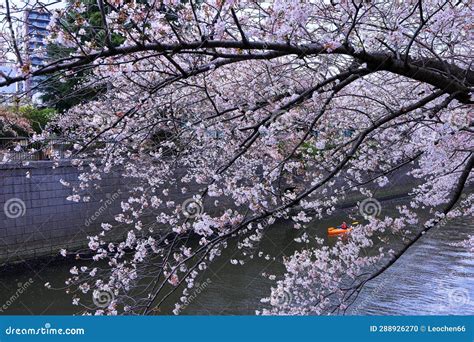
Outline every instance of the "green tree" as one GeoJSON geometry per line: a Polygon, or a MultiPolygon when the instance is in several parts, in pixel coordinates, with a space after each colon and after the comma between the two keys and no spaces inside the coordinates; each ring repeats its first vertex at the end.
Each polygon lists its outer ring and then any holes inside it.
{"type": "MultiPolygon", "coordinates": [[[[82,102],[92,100],[102,93],[106,91],[106,84],[83,85],[83,81],[90,73],[88,69],[77,72],[73,77],[65,77],[60,73],[55,74],[43,84],[40,88],[42,95],[41,99],[47,105],[53,107],[59,112],[66,110],[82,102]]],[[[69,1],[69,6],[78,6],[82,4],[86,7],[86,11],[80,14],[75,12],[60,22],[70,33],[78,33],[81,27],[85,32],[80,39],[84,41],[93,41],[95,46],[104,46],[107,44],[106,33],[103,26],[101,12],[95,1],[87,0],[81,0],[77,1],[69,1]],[[74,23],[87,21],[90,24],[82,27],[74,23]]],[[[55,44],[51,44],[47,47],[48,57],[55,60],[69,56],[75,50],[55,44]]],[[[118,46],[122,44],[125,39],[122,35],[112,32],[110,35],[110,41],[112,46],[118,46]]]]}
{"type": "Polygon", "coordinates": [[[53,119],[56,114],[55,109],[51,108],[39,108],[31,106],[27,106],[19,108],[19,114],[25,118],[29,121],[32,128],[36,133],[41,133],[49,122],[53,119]]]}

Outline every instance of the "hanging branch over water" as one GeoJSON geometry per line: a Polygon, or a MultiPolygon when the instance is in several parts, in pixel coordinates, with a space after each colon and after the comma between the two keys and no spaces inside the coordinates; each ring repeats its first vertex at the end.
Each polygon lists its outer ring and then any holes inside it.
{"type": "MultiPolygon", "coordinates": [[[[106,260],[109,267],[73,268],[67,286],[74,296],[73,303],[98,314],[154,314],[178,292],[182,292],[174,312],[180,313],[197,280],[230,244],[236,243],[239,249],[256,251],[252,257],[259,257],[259,242],[275,220],[289,220],[288,229],[300,229],[302,248],[283,261],[287,271],[282,275],[272,275],[275,285],[268,298],[263,299],[263,314],[322,314],[342,311],[354,300],[365,283],[385,271],[432,226],[419,229],[421,211],[439,220],[447,216],[473,216],[473,196],[467,190],[472,182],[473,118],[469,111],[474,83],[469,35],[471,12],[469,4],[461,1],[435,1],[427,3],[372,1],[368,2],[220,1],[183,2],[175,0],[148,3],[99,0],[95,3],[76,2],[54,12],[49,40],[65,52],[36,69],[22,66],[27,61],[12,43],[10,56],[16,60],[19,73],[15,76],[0,75],[0,87],[41,76],[46,90],[73,77],[78,83],[70,92],[97,88],[94,96],[64,112],[55,124],[67,138],[76,141],[71,158],[83,174],[69,199],[76,201],[87,201],[87,190],[112,170],[120,170],[133,189],[112,222],[103,222],[101,231],[88,239],[93,261],[106,260]],[[408,168],[410,175],[423,181],[420,186],[413,185],[411,204],[398,207],[398,217],[370,217],[331,248],[304,230],[310,223],[331,215],[345,198],[359,192],[371,202],[374,189],[390,186],[392,179],[408,168]],[[404,248],[393,252],[387,244],[369,257],[364,252],[378,241],[382,231],[405,239],[404,248]],[[105,293],[111,298],[104,306],[93,308],[83,299],[91,294],[96,299],[105,293]],[[126,238],[117,242],[113,232],[126,225],[126,238]],[[281,298],[293,299],[282,303],[281,298]]],[[[244,253],[228,261],[238,267],[246,262],[244,253]]],[[[7,24],[15,25],[14,17],[7,15],[7,24]]],[[[16,42],[13,32],[6,40],[16,42]]]]}

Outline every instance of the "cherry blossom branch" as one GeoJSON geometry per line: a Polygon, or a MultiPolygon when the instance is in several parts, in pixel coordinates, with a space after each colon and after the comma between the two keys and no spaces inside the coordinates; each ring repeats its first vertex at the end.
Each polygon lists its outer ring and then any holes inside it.
{"type": "MultiPolygon", "coordinates": [[[[390,260],[385,265],[375,272],[369,277],[351,289],[355,289],[359,292],[367,282],[373,280],[390,268],[403,254],[419,240],[430,230],[438,225],[441,219],[436,219],[435,222],[426,223],[422,230],[417,233],[415,237],[400,250],[392,256],[390,260]]],[[[447,215],[459,200],[462,194],[469,176],[471,173],[474,166],[474,154],[471,153],[457,182],[455,187],[452,191],[451,198],[442,211],[444,215],[447,215]]]]}
{"type": "MultiPolygon", "coordinates": [[[[149,51],[167,52],[179,55],[183,50],[198,50],[206,48],[240,49],[247,50],[270,50],[280,53],[302,55],[340,54],[353,57],[366,63],[371,70],[384,70],[433,85],[449,94],[456,93],[459,101],[467,104],[471,103],[469,92],[472,85],[471,81],[474,77],[474,71],[464,70],[452,64],[449,68],[458,73],[464,73],[468,76],[466,85],[445,75],[430,62],[431,70],[423,66],[430,60],[426,59],[411,60],[407,64],[386,53],[380,53],[356,52],[351,48],[340,46],[330,51],[323,45],[318,44],[296,45],[268,42],[258,42],[254,41],[246,43],[235,41],[206,40],[197,42],[169,44],[163,43],[154,43],[119,47],[94,53],[84,56],[75,56],[76,60],[68,63],[46,66],[38,70],[0,82],[0,87],[24,80],[28,77],[46,75],[62,70],[72,70],[77,67],[91,63],[98,59],[149,51]]],[[[254,55],[246,55],[243,59],[256,59],[254,55]]]]}

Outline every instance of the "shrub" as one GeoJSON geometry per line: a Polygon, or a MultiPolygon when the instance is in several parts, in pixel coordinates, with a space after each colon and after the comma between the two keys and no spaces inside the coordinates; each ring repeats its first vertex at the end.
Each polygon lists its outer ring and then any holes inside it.
{"type": "Polygon", "coordinates": [[[36,133],[41,133],[44,129],[47,124],[53,119],[56,114],[55,110],[51,108],[44,108],[42,109],[31,106],[24,106],[26,107],[21,107],[19,111],[22,117],[26,118],[30,122],[31,126],[36,133]]]}

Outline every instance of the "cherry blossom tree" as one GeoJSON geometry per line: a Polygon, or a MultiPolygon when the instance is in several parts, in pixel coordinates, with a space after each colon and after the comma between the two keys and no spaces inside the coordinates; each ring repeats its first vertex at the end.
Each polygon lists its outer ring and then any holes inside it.
{"type": "MultiPolygon", "coordinates": [[[[275,284],[264,303],[262,314],[309,314],[342,313],[355,299],[365,284],[386,270],[427,231],[453,217],[473,216],[472,171],[474,160],[472,97],[474,74],[472,67],[472,2],[459,0],[392,1],[188,0],[101,0],[70,2],[66,8],[53,10],[50,41],[72,49],[70,55],[33,70],[20,52],[15,34],[6,35],[20,73],[16,76],[0,75],[0,87],[38,76],[65,81],[81,72],[81,87],[105,86],[107,91],[63,113],[56,123],[67,137],[76,142],[71,157],[82,173],[71,200],[82,201],[87,190],[112,170],[117,170],[134,185],[115,222],[104,222],[98,235],[90,237],[89,247],[95,261],[105,260],[106,268],[73,267],[67,283],[70,292],[90,294],[97,300],[106,292],[111,296],[104,307],[88,310],[100,314],[153,314],[175,291],[183,294],[174,312],[179,313],[196,280],[234,239],[242,250],[257,248],[259,241],[276,220],[287,219],[294,223],[287,228],[304,230],[309,223],[331,215],[350,191],[371,198],[371,185],[390,187],[391,177],[408,164],[412,176],[421,180],[421,185],[412,187],[410,204],[398,206],[398,217],[372,217],[332,247],[301,233],[302,248],[284,261],[286,273],[274,276],[275,284]],[[388,244],[369,256],[365,252],[383,231],[405,236],[404,247],[394,251],[388,244]],[[117,242],[110,235],[119,224],[129,226],[126,239],[117,242]],[[100,13],[99,25],[81,14],[96,5],[100,13]],[[176,193],[184,194],[189,200],[176,202],[176,193]],[[417,215],[422,210],[430,215],[429,221],[417,215]],[[284,296],[291,296],[291,303],[281,304],[284,296]]],[[[6,1],[4,27],[13,27],[17,19],[9,14],[14,6],[6,1]]],[[[243,265],[245,257],[241,256],[229,262],[243,265]]],[[[472,251],[472,236],[465,246],[472,251]]],[[[75,295],[74,303],[80,305],[79,295],[75,295]]]]}

